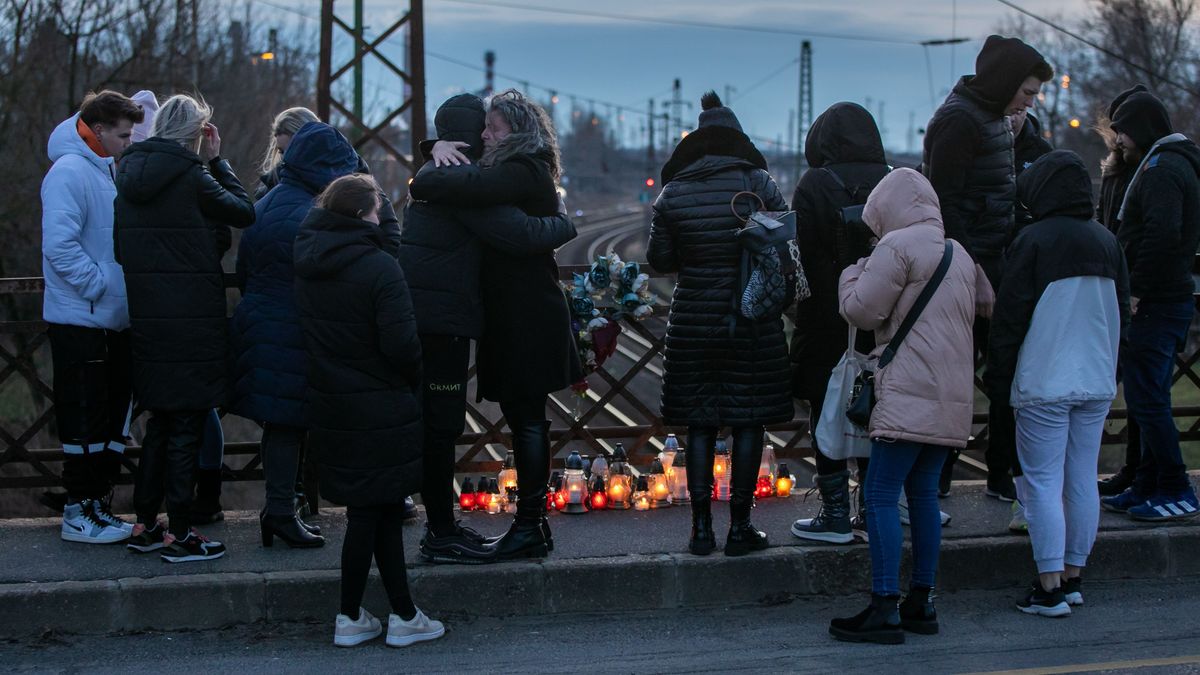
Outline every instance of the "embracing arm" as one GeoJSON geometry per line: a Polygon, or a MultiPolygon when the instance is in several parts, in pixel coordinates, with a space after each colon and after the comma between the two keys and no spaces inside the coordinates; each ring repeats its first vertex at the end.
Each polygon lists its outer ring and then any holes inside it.
{"type": "Polygon", "coordinates": [[[498,206],[484,209],[464,209],[456,212],[456,218],[463,226],[488,246],[509,254],[522,255],[550,252],[576,237],[576,230],[570,219],[563,213],[548,217],[533,217],[512,206],[498,206]]]}
{"type": "Polygon", "coordinates": [[[418,172],[409,188],[411,196],[416,200],[467,207],[481,207],[520,203],[532,197],[540,184],[539,177],[533,166],[524,161],[506,161],[482,170],[476,165],[464,165],[438,168],[428,164],[418,172]]]}

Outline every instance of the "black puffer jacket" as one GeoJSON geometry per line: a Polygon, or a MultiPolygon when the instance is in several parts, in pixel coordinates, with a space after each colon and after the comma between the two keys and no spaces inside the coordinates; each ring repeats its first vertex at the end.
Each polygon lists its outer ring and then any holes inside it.
{"type": "MultiPolygon", "coordinates": [[[[574,340],[566,298],[559,284],[557,263],[552,252],[524,256],[507,254],[490,247],[484,247],[481,271],[481,292],[484,304],[484,333],[477,346],[476,359],[479,396],[492,401],[530,400],[564,388],[584,377],[574,340]]],[[[546,159],[528,155],[519,155],[483,170],[474,165],[420,171],[409,188],[413,197],[433,203],[475,208],[505,204],[514,205],[530,216],[551,217],[559,213],[558,196],[546,159]]]]}
{"type": "Polygon", "coordinates": [[[1159,99],[1145,91],[1130,96],[1117,110],[1112,123],[1113,129],[1127,134],[1147,156],[1136,170],[1118,216],[1121,222],[1118,233],[1129,266],[1131,294],[1143,301],[1183,301],[1191,297],[1195,290],[1192,271],[1200,237],[1200,150],[1194,142],[1181,134],[1174,134],[1165,107],[1159,99]]]}
{"type": "Polygon", "coordinates": [[[754,322],[730,313],[737,283],[741,248],[734,236],[741,223],[731,212],[730,201],[736,192],[751,191],[762,197],[767,210],[787,210],[787,204],[768,172],[765,160],[746,135],[728,127],[711,126],[698,129],[680,142],[662,172],[663,190],[655,203],[647,259],[659,272],[678,272],[667,327],[661,415],[668,425],[747,426],[785,422],[795,414],[790,393],[790,373],[782,319],[754,322]]]}
{"type": "MultiPolygon", "coordinates": [[[[831,372],[846,348],[847,325],[838,310],[838,282],[842,269],[869,255],[870,230],[846,231],[840,224],[839,212],[842,208],[865,203],[870,192],[889,171],[879,131],[871,114],[859,104],[838,102],[815,119],[806,140],[805,155],[809,168],[797,184],[792,203],[797,215],[798,238],[802,263],[813,295],[798,303],[790,353],[793,369],[793,395],[806,399],[823,398],[831,372]]],[[[859,339],[864,354],[874,347],[873,334],[860,330],[859,339]]]]}
{"type": "Polygon", "coordinates": [[[396,504],[420,488],[422,473],[422,427],[418,394],[421,375],[421,350],[412,305],[403,274],[396,260],[386,253],[383,233],[371,223],[313,208],[302,225],[295,242],[295,293],[309,357],[307,408],[310,427],[308,442],[320,467],[321,495],[335,503],[350,506],[396,504]]]}
{"type": "Polygon", "coordinates": [[[175,142],[154,137],[130,146],[124,153],[117,172],[114,229],[116,258],[122,265],[127,286],[132,332],[135,400],[146,409],[162,411],[199,411],[225,405],[228,398],[226,297],[221,263],[222,237],[218,232],[230,226],[244,228],[254,223],[255,215],[250,199],[226,161],[215,159],[206,165],[197,154],[175,142]]]}

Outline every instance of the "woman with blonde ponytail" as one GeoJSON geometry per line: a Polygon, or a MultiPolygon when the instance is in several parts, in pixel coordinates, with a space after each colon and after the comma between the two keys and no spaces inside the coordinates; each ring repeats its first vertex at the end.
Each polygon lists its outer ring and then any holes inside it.
{"type": "Polygon", "coordinates": [[[270,139],[265,153],[259,165],[260,182],[255,191],[255,200],[262,199],[271,188],[278,184],[280,179],[278,171],[284,155],[296,133],[306,124],[320,121],[319,117],[308,108],[298,106],[284,110],[276,115],[272,123],[270,139]]]}

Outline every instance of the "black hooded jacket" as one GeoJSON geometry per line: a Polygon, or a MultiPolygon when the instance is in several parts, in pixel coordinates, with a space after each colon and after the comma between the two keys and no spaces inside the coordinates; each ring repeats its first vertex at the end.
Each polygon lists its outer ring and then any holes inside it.
{"type": "Polygon", "coordinates": [[[759,195],[768,211],[787,210],[787,203],[767,171],[766,161],[745,134],[728,126],[703,126],[681,141],[662,170],[663,190],[654,204],[647,260],[659,272],[678,272],[668,320],[661,406],[661,416],[668,425],[745,426],[783,422],[792,419],[794,410],[790,394],[787,350],[781,319],[755,322],[732,314],[732,300],[737,288],[741,249],[735,235],[742,223],[731,213],[730,200],[737,192],[749,191],[759,195]]]}
{"type": "MultiPolygon", "coordinates": [[[[481,338],[484,330],[484,311],[481,293],[481,265],[485,246],[503,255],[548,254],[577,235],[574,226],[564,213],[541,217],[529,216],[514,206],[497,206],[470,208],[447,204],[421,201],[410,203],[406,208],[399,258],[411,292],[421,334],[481,338]]],[[[445,101],[434,118],[439,140],[468,142],[472,145],[464,153],[476,160],[480,155],[485,113],[479,97],[462,94],[445,101]]],[[[439,170],[428,162],[418,173],[418,194],[428,174],[439,170]]],[[[464,167],[446,167],[445,172],[464,172],[472,169],[464,167]]]]}
{"type": "Polygon", "coordinates": [[[1014,219],[1015,179],[1012,128],[1005,116],[1006,108],[1022,83],[1044,60],[1037,50],[1015,38],[1003,38],[993,35],[988,38],[977,59],[977,75],[962,78],[928,124],[924,145],[923,168],[939,197],[947,237],[955,239],[976,259],[1000,256],[1012,233],[1014,219]]]}
{"type": "MultiPolygon", "coordinates": [[[[1102,277],[1114,280],[1122,330],[1129,322],[1129,280],[1124,257],[1115,236],[1092,218],[1093,196],[1090,177],[1081,159],[1073,151],[1055,150],[1033,163],[1018,180],[1018,196],[1028,207],[1034,221],[1016,237],[1005,255],[1006,274],[1000,285],[990,327],[988,365],[984,378],[992,400],[1008,400],[1021,348],[1043,294],[1052,283],[1074,277],[1102,277]]],[[[1096,330],[1094,324],[1079,329],[1096,330]]]]}
{"type": "Polygon", "coordinates": [[[134,367],[134,395],[140,406],[155,411],[199,411],[225,405],[228,398],[226,297],[221,259],[228,226],[243,228],[252,224],[256,217],[250,199],[227,162],[218,158],[206,163],[194,152],[173,141],[155,137],[129,146],[117,168],[114,228],[115,258],[123,267],[128,293],[134,367]]]}
{"type": "Polygon", "coordinates": [[[1118,234],[1130,268],[1131,294],[1143,301],[1186,301],[1196,291],[1192,276],[1195,255],[1200,244],[1200,150],[1194,142],[1180,134],[1173,134],[1167,112],[1161,101],[1149,93],[1139,92],[1130,96],[1117,110],[1112,123],[1113,129],[1128,134],[1143,152],[1153,150],[1135,171],[1125,197],[1118,234]]]}
{"type": "MultiPolygon", "coordinates": [[[[797,232],[802,264],[813,295],[797,304],[795,325],[790,350],[793,374],[793,395],[812,401],[823,399],[831,372],[846,348],[847,326],[838,309],[838,282],[842,269],[869,255],[870,230],[845,230],[838,215],[842,208],[864,203],[872,190],[889,171],[879,131],[871,114],[859,104],[842,102],[831,106],[814,121],[806,139],[805,156],[809,167],[796,186],[792,206],[797,215],[797,232]]],[[[864,354],[875,346],[871,332],[859,331],[864,354]]]]}
{"type": "Polygon", "coordinates": [[[322,497],[346,506],[396,504],[420,488],[422,472],[422,424],[418,394],[421,377],[421,350],[416,321],[403,272],[393,257],[385,252],[385,236],[374,224],[314,207],[301,226],[294,245],[295,296],[308,354],[306,409],[309,426],[308,445],[318,461],[322,497]]]}
{"type": "MultiPolygon", "coordinates": [[[[1110,150],[1110,154],[1102,163],[1102,178],[1099,202],[1097,208],[1096,219],[1114,233],[1118,232],[1119,226],[1118,216],[1122,202],[1129,186],[1135,167],[1126,163],[1118,151],[1110,150]]],[[[1107,112],[1107,120],[1111,121],[1122,103],[1135,93],[1148,91],[1145,85],[1139,84],[1122,92],[1111,102],[1107,112]]]]}

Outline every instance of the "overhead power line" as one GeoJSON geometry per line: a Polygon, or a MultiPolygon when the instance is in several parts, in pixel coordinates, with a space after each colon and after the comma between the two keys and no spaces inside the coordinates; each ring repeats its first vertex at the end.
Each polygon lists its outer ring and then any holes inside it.
{"type": "MultiPolygon", "coordinates": [[[[1085,44],[1108,56],[1117,60],[1164,83],[1179,89],[1200,99],[1200,92],[1161,73],[1133,61],[1120,54],[1070,30],[1048,19],[1042,17],[1019,6],[1008,0],[996,0],[1018,12],[1046,25],[1057,31],[1085,44]]],[[[460,0],[447,0],[451,1],[462,1],[460,0]]]]}
{"type": "Polygon", "coordinates": [[[800,57],[795,57],[790,60],[778,68],[747,87],[730,98],[732,99],[724,103],[729,104],[736,100],[740,100],[750,93],[773,79],[789,69],[800,61],[800,57]]]}
{"type": "Polygon", "coordinates": [[[693,20],[611,13],[588,10],[569,9],[485,0],[441,0],[461,4],[512,9],[624,21],[704,28],[764,33],[802,37],[835,39],[879,43],[913,45],[920,43],[916,40],[854,34],[836,33],[765,26],[745,25],[697,21],[693,20]]]}

